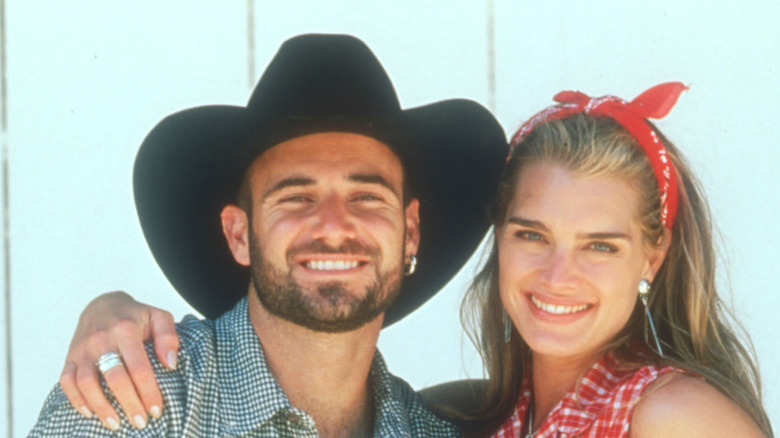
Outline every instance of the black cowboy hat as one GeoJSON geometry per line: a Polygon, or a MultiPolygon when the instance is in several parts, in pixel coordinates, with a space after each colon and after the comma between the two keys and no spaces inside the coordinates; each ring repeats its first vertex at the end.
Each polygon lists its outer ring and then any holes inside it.
{"type": "Polygon", "coordinates": [[[404,279],[401,294],[386,312],[385,325],[392,324],[421,305],[447,283],[471,255],[489,227],[484,209],[494,192],[507,149],[504,133],[494,117],[478,103],[465,100],[450,100],[402,111],[388,76],[369,48],[360,40],[346,35],[302,35],[286,41],[268,66],[246,106],[206,106],[183,110],[162,120],[145,139],[136,158],[134,170],[134,193],[140,223],[153,255],[172,285],[192,306],[208,318],[216,318],[247,294],[250,270],[235,263],[221,231],[220,210],[226,205],[234,202],[245,171],[259,154],[282,141],[317,132],[352,132],[372,137],[388,145],[400,157],[414,196],[420,200],[421,235],[417,273],[404,279]]]}

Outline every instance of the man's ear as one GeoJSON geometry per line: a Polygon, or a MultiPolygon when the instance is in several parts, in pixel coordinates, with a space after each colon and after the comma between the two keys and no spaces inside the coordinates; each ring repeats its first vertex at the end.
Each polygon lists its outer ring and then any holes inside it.
{"type": "Polygon", "coordinates": [[[244,266],[250,266],[249,231],[249,220],[245,211],[235,205],[230,204],[224,207],[220,215],[222,224],[223,233],[230,249],[236,262],[244,266]]]}
{"type": "Polygon", "coordinates": [[[411,256],[417,254],[420,237],[420,233],[419,202],[417,198],[412,198],[405,210],[406,231],[404,253],[406,261],[411,256]]]}

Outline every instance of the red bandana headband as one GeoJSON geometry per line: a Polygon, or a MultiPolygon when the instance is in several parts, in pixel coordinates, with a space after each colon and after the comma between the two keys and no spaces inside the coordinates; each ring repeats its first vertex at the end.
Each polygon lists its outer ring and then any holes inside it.
{"type": "Polygon", "coordinates": [[[546,121],[562,119],[578,113],[612,118],[624,128],[637,140],[649,159],[657,180],[661,201],[661,219],[664,226],[671,230],[675,220],[678,202],[677,177],[674,167],[661,141],[645,119],[661,119],[667,115],[683,91],[689,88],[679,82],[669,82],[652,87],[630,102],[611,96],[592,98],[578,91],[562,91],[553,97],[559,105],[552,106],[538,113],[526,122],[517,132],[511,141],[509,157],[517,145],[535,128],[546,121]]]}

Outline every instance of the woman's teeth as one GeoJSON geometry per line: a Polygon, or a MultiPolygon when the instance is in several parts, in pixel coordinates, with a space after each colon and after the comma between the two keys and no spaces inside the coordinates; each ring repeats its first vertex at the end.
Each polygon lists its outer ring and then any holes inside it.
{"type": "Polygon", "coordinates": [[[534,305],[539,309],[545,312],[558,315],[569,314],[573,313],[580,312],[588,308],[588,304],[584,304],[575,306],[569,306],[548,304],[541,301],[537,299],[533,296],[531,296],[531,300],[534,305]]]}

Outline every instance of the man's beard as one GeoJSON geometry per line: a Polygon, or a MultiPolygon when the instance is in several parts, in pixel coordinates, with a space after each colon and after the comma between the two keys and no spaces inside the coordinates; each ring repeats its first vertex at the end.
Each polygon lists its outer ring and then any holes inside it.
{"type": "Polygon", "coordinates": [[[273,315],[315,331],[335,333],[354,330],[373,320],[387,309],[399,294],[402,275],[402,266],[380,273],[378,250],[368,248],[354,241],[347,242],[335,249],[320,242],[314,242],[288,251],[287,260],[291,260],[294,255],[302,252],[326,254],[356,254],[369,255],[375,262],[375,282],[366,286],[364,297],[355,297],[347,290],[342,282],[337,281],[321,284],[315,288],[320,297],[307,296],[298,283],[294,280],[290,271],[286,273],[274,267],[262,258],[262,252],[254,237],[250,231],[250,250],[251,276],[256,295],[266,310],[273,315]]]}

